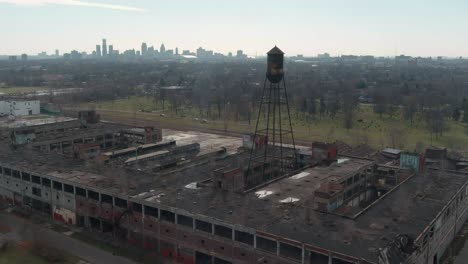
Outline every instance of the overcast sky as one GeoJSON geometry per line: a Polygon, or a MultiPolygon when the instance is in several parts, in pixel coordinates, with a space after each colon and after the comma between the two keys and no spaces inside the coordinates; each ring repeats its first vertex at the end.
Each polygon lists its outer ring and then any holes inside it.
{"type": "Polygon", "coordinates": [[[249,55],[263,54],[276,44],[290,56],[298,54],[311,55],[327,52],[333,55],[348,54],[390,56],[401,54],[416,56],[468,56],[468,0],[272,0],[268,1],[260,0],[96,0],[0,0],[0,54],[35,54],[41,51],[51,53],[57,48],[63,53],[74,49],[91,52],[104,36],[109,44],[113,44],[115,49],[121,50],[140,47],[143,41],[158,48],[163,42],[167,48],[174,48],[194,50],[200,46],[224,53],[242,48],[249,55]]]}

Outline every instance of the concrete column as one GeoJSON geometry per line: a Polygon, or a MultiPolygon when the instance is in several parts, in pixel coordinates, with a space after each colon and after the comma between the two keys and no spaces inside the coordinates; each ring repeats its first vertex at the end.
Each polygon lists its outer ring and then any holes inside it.
{"type": "Polygon", "coordinates": [[[330,253],[329,256],[328,264],[332,264],[332,257],[330,253]]]}
{"type": "Polygon", "coordinates": [[[304,245],[302,245],[302,250],[301,263],[304,264],[305,262],[305,257],[306,257],[304,245]]]}

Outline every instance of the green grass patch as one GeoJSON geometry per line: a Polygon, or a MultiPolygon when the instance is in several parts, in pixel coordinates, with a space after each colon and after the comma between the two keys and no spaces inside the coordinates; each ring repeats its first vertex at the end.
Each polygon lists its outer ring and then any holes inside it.
{"type": "Polygon", "coordinates": [[[36,87],[38,86],[30,87],[17,86],[13,87],[8,87],[0,88],[0,93],[9,94],[27,93],[31,93],[41,91],[49,90],[51,88],[47,87],[36,87]]]}
{"type": "MultiPolygon", "coordinates": [[[[440,137],[431,136],[425,128],[424,122],[421,116],[416,115],[414,123],[410,124],[403,120],[401,111],[397,111],[393,117],[386,115],[381,116],[373,112],[371,105],[360,105],[356,111],[353,120],[353,128],[348,130],[344,128],[343,113],[338,113],[334,119],[329,117],[319,118],[318,113],[314,119],[302,113],[291,112],[292,122],[295,136],[298,140],[309,141],[328,141],[341,140],[353,145],[366,143],[376,148],[394,147],[412,151],[420,147],[426,147],[430,145],[453,148],[467,151],[468,147],[467,135],[465,131],[465,125],[459,122],[448,121],[448,130],[440,137]]],[[[213,118],[207,123],[202,123],[201,119],[208,119],[206,115],[206,108],[202,111],[194,107],[180,107],[176,112],[167,100],[163,107],[162,102],[151,97],[129,97],[116,100],[84,104],[80,107],[99,109],[104,119],[117,121],[121,118],[147,120],[163,125],[179,126],[183,129],[208,129],[238,133],[252,133],[255,128],[255,120],[257,112],[253,111],[254,115],[250,123],[245,120],[236,120],[231,116],[224,121],[225,117],[213,118]]],[[[217,107],[212,107],[212,116],[217,116],[217,107]]]]}

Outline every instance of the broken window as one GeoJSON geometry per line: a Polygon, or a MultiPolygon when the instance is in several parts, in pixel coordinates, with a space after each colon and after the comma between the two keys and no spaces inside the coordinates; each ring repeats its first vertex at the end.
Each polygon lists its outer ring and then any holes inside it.
{"type": "Polygon", "coordinates": [[[329,262],[329,256],[318,253],[311,251],[309,253],[309,257],[310,263],[319,264],[328,264],[329,262]]]}
{"type": "Polygon", "coordinates": [[[291,245],[283,243],[280,242],[280,255],[286,257],[298,260],[301,260],[302,258],[302,248],[301,248],[291,245]]]}
{"type": "Polygon", "coordinates": [[[214,232],[215,230],[215,235],[217,235],[228,239],[232,239],[232,230],[231,228],[219,225],[215,225],[214,232]]]}
{"type": "Polygon", "coordinates": [[[273,240],[266,238],[258,236],[257,235],[256,246],[259,250],[260,249],[270,252],[275,253],[276,255],[277,249],[277,242],[273,240]]]}
{"type": "Polygon", "coordinates": [[[354,264],[351,262],[347,261],[336,258],[333,258],[332,260],[332,264],[354,264]]]}
{"type": "Polygon", "coordinates": [[[32,187],[32,194],[36,196],[41,197],[41,189],[36,187],[32,187]]]}
{"type": "Polygon", "coordinates": [[[88,198],[96,201],[99,201],[99,193],[94,191],[88,190],[88,198]]]}
{"type": "Polygon", "coordinates": [[[174,223],[175,221],[175,214],[172,212],[165,210],[161,210],[161,212],[160,219],[168,222],[174,223]]]}
{"type": "Polygon", "coordinates": [[[31,180],[33,183],[37,184],[41,184],[41,178],[38,176],[32,175],[31,180]]]}
{"type": "Polygon", "coordinates": [[[22,177],[22,180],[27,181],[29,182],[30,180],[30,174],[25,172],[23,172],[21,173],[22,177]]]}
{"type": "Polygon", "coordinates": [[[212,233],[212,225],[211,223],[200,220],[196,220],[195,225],[196,223],[196,230],[204,231],[205,232],[212,233]]]}
{"type": "Polygon", "coordinates": [[[193,228],[193,219],[194,218],[183,215],[178,214],[180,215],[177,215],[177,223],[180,225],[186,226],[192,228],[193,228]]]}
{"type": "Polygon", "coordinates": [[[51,185],[51,180],[50,180],[46,178],[42,178],[42,185],[46,187],[49,187],[50,189],[51,185]]]}
{"type": "Polygon", "coordinates": [[[65,192],[73,194],[74,192],[74,187],[72,185],[64,184],[64,190],[65,192]]]}
{"type": "Polygon", "coordinates": [[[145,213],[145,215],[150,216],[157,218],[158,218],[158,209],[150,206],[146,206],[144,207],[145,213]]]}
{"type": "Polygon", "coordinates": [[[112,205],[113,203],[113,201],[112,196],[104,194],[101,194],[101,202],[103,203],[107,203],[112,205]]]}
{"type": "Polygon", "coordinates": [[[216,264],[231,264],[233,263],[228,261],[215,257],[214,256],[213,263],[216,264]]]}
{"type": "Polygon", "coordinates": [[[142,213],[142,205],[138,203],[132,203],[132,210],[135,212],[142,213]]]}
{"type": "Polygon", "coordinates": [[[247,244],[251,246],[255,245],[254,244],[254,235],[249,233],[236,230],[235,231],[235,240],[242,243],[247,244]]]}
{"type": "Polygon", "coordinates": [[[12,176],[16,178],[20,178],[20,174],[19,171],[15,170],[12,171],[12,176]]]}
{"type": "Polygon", "coordinates": [[[76,195],[79,196],[86,197],[86,190],[82,188],[76,187],[76,195]]]}
{"type": "Polygon", "coordinates": [[[54,181],[53,182],[53,188],[57,190],[62,191],[62,183],[54,181]]]}
{"type": "Polygon", "coordinates": [[[116,197],[115,196],[114,202],[115,200],[115,204],[117,207],[126,208],[128,207],[127,202],[126,200],[116,197]]]}

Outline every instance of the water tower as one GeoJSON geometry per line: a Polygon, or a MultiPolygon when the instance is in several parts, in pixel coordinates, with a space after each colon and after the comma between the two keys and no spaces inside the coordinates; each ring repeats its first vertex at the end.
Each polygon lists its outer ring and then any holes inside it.
{"type": "Polygon", "coordinates": [[[246,178],[247,187],[253,187],[264,182],[280,177],[296,169],[297,165],[297,159],[293,132],[287,93],[286,84],[284,77],[284,53],[276,46],[267,53],[267,69],[263,89],[262,96],[260,100],[259,109],[254,135],[252,139],[253,143],[251,149],[246,178]],[[259,142],[263,142],[263,144],[255,144],[259,142]]]}

